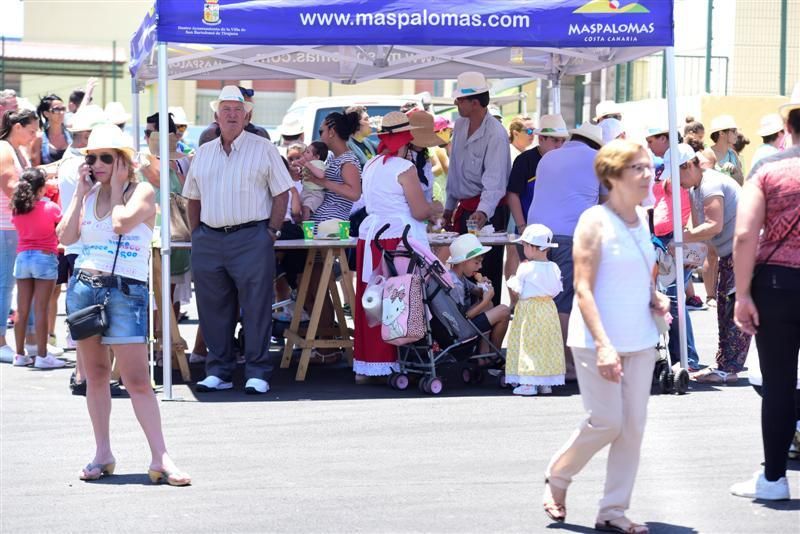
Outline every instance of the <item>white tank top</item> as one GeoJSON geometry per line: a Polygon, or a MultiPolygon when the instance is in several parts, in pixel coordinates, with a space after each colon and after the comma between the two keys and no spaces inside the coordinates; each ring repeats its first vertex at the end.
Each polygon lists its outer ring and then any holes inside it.
{"type": "MultiPolygon", "coordinates": [[[[96,200],[100,186],[96,185],[86,198],[83,219],[81,223],[81,236],[82,250],[75,264],[75,269],[88,269],[108,273],[112,272],[119,234],[114,233],[110,211],[104,218],[98,218],[96,211],[96,200]]],[[[141,223],[122,236],[114,274],[146,282],[148,280],[150,252],[153,231],[145,223],[141,223]]]]}
{"type": "MultiPolygon", "coordinates": [[[[10,205],[10,199],[0,188],[0,230],[15,230],[15,228],[11,222],[12,212],[10,205]]],[[[0,141],[0,143],[5,143],[12,151],[15,170],[18,178],[21,176],[24,169],[23,163],[19,159],[18,153],[8,141],[0,141]]],[[[30,162],[25,162],[26,167],[30,162]]]]}
{"type": "MultiPolygon", "coordinates": [[[[649,306],[651,291],[650,273],[655,263],[656,256],[645,219],[640,215],[640,226],[628,230],[621,220],[605,206],[600,205],[589,208],[582,214],[581,219],[592,213],[599,214],[603,221],[600,260],[595,278],[594,296],[602,324],[613,347],[619,352],[634,352],[657,346],[658,332],[649,306]],[[646,255],[647,266],[642,257],[642,252],[646,255]]],[[[568,346],[582,348],[595,349],[594,340],[583,320],[576,295],[569,321],[568,346]]]]}

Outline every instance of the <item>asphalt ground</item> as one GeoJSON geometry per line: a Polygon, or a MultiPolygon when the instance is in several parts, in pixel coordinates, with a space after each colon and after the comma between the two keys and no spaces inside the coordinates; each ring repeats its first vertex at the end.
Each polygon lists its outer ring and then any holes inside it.
{"type": "MultiPolygon", "coordinates": [[[[0,364],[0,533],[77,532],[369,532],[592,532],[604,477],[605,452],[596,455],[569,489],[567,523],[551,524],[540,508],[543,472],[551,455],[561,446],[584,416],[576,385],[559,388],[549,397],[517,398],[488,380],[479,386],[462,385],[456,373],[450,373],[441,396],[432,397],[412,388],[401,393],[382,386],[356,386],[345,364],[310,368],[306,382],[294,383],[295,363],[291,369],[277,371],[267,396],[244,396],[242,376],[237,377],[234,391],[197,394],[174,373],[176,400],[160,403],[168,447],[178,465],[193,476],[193,485],[183,488],[151,485],[146,475],[149,453],[127,397],[113,399],[112,434],[117,473],[92,484],[78,481],[78,472],[93,456],[93,440],[84,398],[71,395],[67,386],[70,369],[42,371],[0,364]]],[[[640,468],[629,517],[647,523],[654,533],[767,533],[800,532],[800,462],[790,462],[789,480],[795,499],[781,503],[755,502],[728,494],[729,485],[749,477],[762,462],[758,396],[744,379],[735,385],[715,386],[693,384],[688,395],[651,395],[640,468]]],[[[702,363],[712,364],[717,340],[714,308],[691,313],[702,363]]],[[[196,320],[180,325],[183,335],[192,341],[196,320]]],[[[746,365],[758,366],[754,347],[746,365]]],[[[192,368],[195,379],[204,377],[201,365],[192,368]]]]}

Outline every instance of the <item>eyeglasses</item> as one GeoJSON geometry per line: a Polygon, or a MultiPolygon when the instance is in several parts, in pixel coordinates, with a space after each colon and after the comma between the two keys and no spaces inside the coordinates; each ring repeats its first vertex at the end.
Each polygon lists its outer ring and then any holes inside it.
{"type": "Polygon", "coordinates": [[[625,167],[625,168],[634,170],[636,173],[640,174],[645,172],[646,171],[652,171],[652,166],[648,164],[633,164],[625,167]]]}
{"type": "Polygon", "coordinates": [[[622,115],[620,114],[608,114],[610,115],[605,115],[601,118],[604,119],[613,118],[621,121],[622,119],[622,115]]]}
{"type": "Polygon", "coordinates": [[[523,130],[522,131],[528,135],[533,135],[534,133],[534,129],[532,128],[527,128],[523,130]]]}
{"type": "Polygon", "coordinates": [[[98,155],[90,154],[86,156],[85,161],[87,165],[92,166],[97,162],[98,156],[100,160],[105,164],[110,165],[114,163],[114,157],[110,154],[104,154],[106,153],[98,155]]]}
{"type": "Polygon", "coordinates": [[[66,107],[62,106],[56,106],[58,107],[53,107],[48,110],[52,113],[61,113],[66,112],[66,107]]]}

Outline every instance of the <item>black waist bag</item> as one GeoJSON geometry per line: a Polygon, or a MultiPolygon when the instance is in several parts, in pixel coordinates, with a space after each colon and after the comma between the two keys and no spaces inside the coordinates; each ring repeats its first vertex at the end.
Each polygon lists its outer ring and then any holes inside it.
{"type": "Polygon", "coordinates": [[[105,303],[88,306],[70,314],[66,318],[66,322],[69,328],[72,339],[76,341],[86,339],[93,336],[100,335],[108,328],[109,324],[105,308],[108,300],[107,295],[105,303]]]}

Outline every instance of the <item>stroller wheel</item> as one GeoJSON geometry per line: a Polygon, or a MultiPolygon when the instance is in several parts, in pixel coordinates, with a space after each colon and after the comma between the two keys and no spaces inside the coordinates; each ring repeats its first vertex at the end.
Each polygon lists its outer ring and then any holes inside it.
{"type": "Polygon", "coordinates": [[[461,374],[462,380],[465,384],[468,384],[472,382],[473,378],[473,371],[468,367],[464,367],[462,370],[461,374]]]}
{"type": "Polygon", "coordinates": [[[673,377],[671,371],[668,366],[664,366],[660,371],[658,375],[658,380],[660,393],[665,394],[671,392],[673,384],[673,377]]]}
{"type": "Polygon", "coordinates": [[[653,385],[660,385],[661,376],[665,369],[668,371],[668,365],[666,359],[660,359],[656,361],[653,376],[653,385]]]}
{"type": "Polygon", "coordinates": [[[443,382],[438,378],[431,378],[427,384],[427,388],[428,392],[434,395],[437,395],[441,393],[443,389],[443,382]]]}
{"type": "Polygon", "coordinates": [[[422,377],[418,382],[418,387],[421,392],[426,393],[428,392],[427,385],[429,378],[427,377],[422,377]]]}
{"type": "Polygon", "coordinates": [[[674,378],[674,387],[676,394],[683,395],[687,393],[689,385],[689,372],[685,369],[680,369],[675,373],[674,378]]]}
{"type": "Polygon", "coordinates": [[[498,377],[498,384],[501,389],[507,389],[511,386],[506,382],[506,376],[504,372],[501,372],[499,376],[498,377]]]}
{"type": "Polygon", "coordinates": [[[402,391],[407,389],[409,385],[409,379],[408,375],[402,374],[398,374],[394,380],[394,387],[397,389],[402,391]]]}

